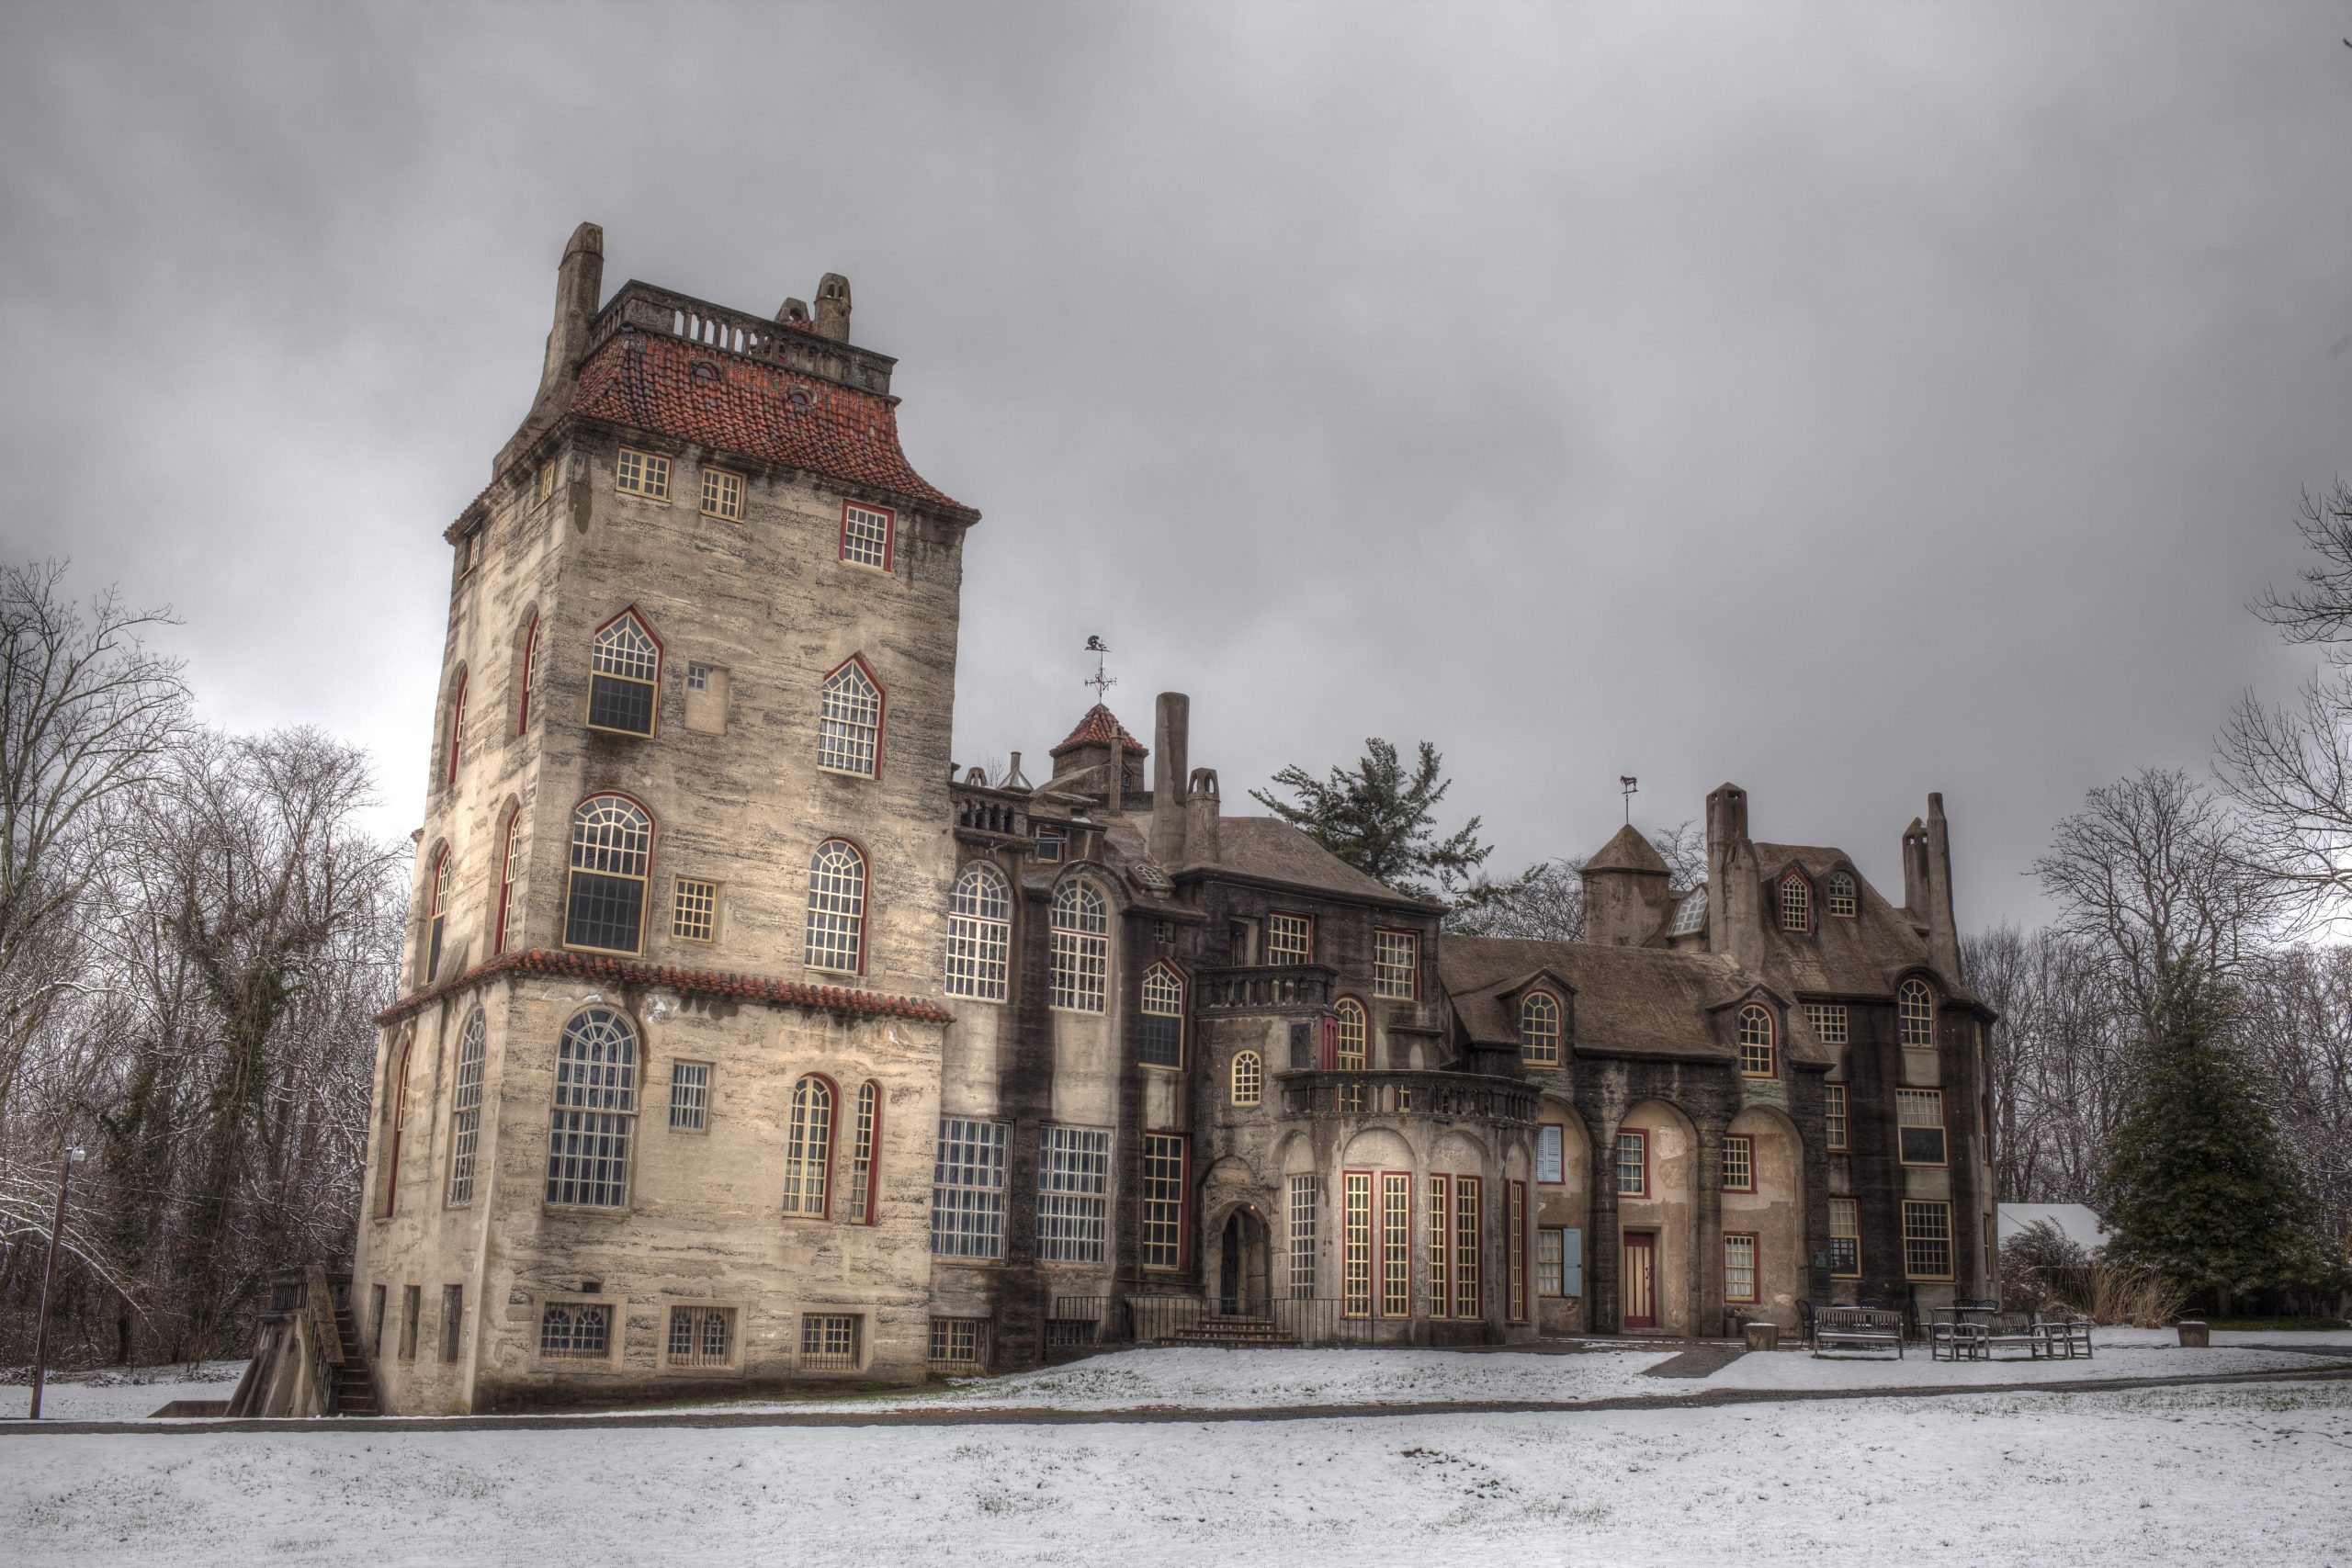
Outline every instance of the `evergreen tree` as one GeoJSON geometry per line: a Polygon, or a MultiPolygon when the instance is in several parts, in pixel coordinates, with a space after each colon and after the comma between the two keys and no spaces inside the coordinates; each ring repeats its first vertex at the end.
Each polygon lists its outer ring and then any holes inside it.
{"type": "Polygon", "coordinates": [[[2174,960],[2162,969],[2149,1038],[2137,1066],[2128,1110],[2108,1139],[2101,1194],[2111,1257],[2127,1266],[2150,1269],[2189,1291],[2233,1292],[2328,1280],[2337,1272],[2312,1232],[2315,1206],[2265,1103],[2260,1064],[2231,1044],[2235,994],[2192,961],[2174,960]]]}
{"type": "Polygon", "coordinates": [[[1334,855],[1403,893],[1452,897],[1466,886],[1493,850],[1476,840],[1481,819],[1474,816],[1458,832],[1441,840],[1434,827],[1434,810],[1452,784],[1442,776],[1442,758],[1430,742],[1419,742],[1416,765],[1408,773],[1393,742],[1374,737],[1366,740],[1367,753],[1351,771],[1333,767],[1327,783],[1292,763],[1274,775],[1273,784],[1291,792],[1295,801],[1284,801],[1263,790],[1251,795],[1283,820],[1307,832],[1334,855]]]}

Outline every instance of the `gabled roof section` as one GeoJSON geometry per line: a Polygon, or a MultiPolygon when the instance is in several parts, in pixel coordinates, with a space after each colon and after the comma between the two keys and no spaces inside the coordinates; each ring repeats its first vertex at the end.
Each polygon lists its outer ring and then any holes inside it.
{"type": "Polygon", "coordinates": [[[1497,1045],[1517,1043],[1518,1020],[1501,1004],[1519,983],[1546,971],[1574,991],[1574,1049],[1586,1053],[1724,1061],[1736,1055],[1714,1025],[1713,1010],[1747,993],[1754,984],[1725,957],[1693,952],[1447,934],[1438,945],[1438,976],[1472,1042],[1497,1045]]]}
{"type": "Polygon", "coordinates": [[[1669,869],[1659,852],[1647,838],[1628,823],[1618,830],[1580,869],[1587,874],[1600,871],[1628,871],[1666,876],[1670,874],[1669,869]]]}
{"type": "Polygon", "coordinates": [[[1801,936],[1781,931],[1770,907],[1772,882],[1766,884],[1764,978],[1777,990],[1787,995],[1890,996],[1903,973],[1924,968],[1936,975],[1955,1000],[1975,1001],[1959,987],[1960,976],[1940,975],[1930,966],[1925,935],[1902,908],[1890,903],[1860,874],[1848,855],[1835,848],[1755,843],[1758,864],[1775,879],[1792,863],[1802,869],[1818,890],[1833,871],[1843,871],[1855,877],[1859,913],[1851,918],[1828,915],[1825,905],[1815,905],[1815,931],[1801,936]]]}
{"type": "Polygon", "coordinates": [[[979,513],[934,488],[914,471],[900,446],[892,399],[764,362],[725,353],[679,338],[625,329],[610,336],[583,360],[568,412],[779,465],[879,491],[966,525],[978,521],[979,513]]]}
{"type": "Polygon", "coordinates": [[[1068,737],[1050,750],[1049,755],[1057,758],[1071,750],[1089,745],[1116,745],[1127,753],[1139,756],[1148,753],[1148,748],[1128,732],[1105,704],[1097,703],[1081,718],[1068,737]]]}

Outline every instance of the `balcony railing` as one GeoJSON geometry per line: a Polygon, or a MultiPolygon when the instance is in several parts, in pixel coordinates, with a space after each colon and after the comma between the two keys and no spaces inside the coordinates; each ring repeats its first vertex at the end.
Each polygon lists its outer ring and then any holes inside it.
{"type": "Polygon", "coordinates": [[[956,784],[950,785],[957,834],[967,840],[1025,840],[1032,835],[1027,792],[1008,791],[971,784],[956,784]]]}
{"type": "Polygon", "coordinates": [[[1333,969],[1318,964],[1286,964],[1203,969],[1197,976],[1193,1001],[1199,1013],[1328,1010],[1332,1001],[1337,976],[1333,969]]]}
{"type": "Polygon", "coordinates": [[[1411,1116],[1532,1126],[1538,1115],[1539,1091],[1522,1081],[1480,1074],[1412,1070],[1363,1069],[1284,1073],[1275,1077],[1282,1092],[1282,1114],[1287,1118],[1379,1116],[1411,1116]]]}

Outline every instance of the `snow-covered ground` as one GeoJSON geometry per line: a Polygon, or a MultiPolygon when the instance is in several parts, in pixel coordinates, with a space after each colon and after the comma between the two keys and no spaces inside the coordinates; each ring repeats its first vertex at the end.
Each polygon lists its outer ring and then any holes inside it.
{"type": "Polygon", "coordinates": [[[2111,1393],[2059,1393],[1566,1414],[1086,1426],[435,1430],[328,1427],[299,1434],[116,1435],[0,1438],[0,1540],[12,1564],[241,1564],[271,1559],[326,1565],[706,1562],[732,1564],[1053,1563],[1436,1564],[1515,1560],[1555,1563],[2093,1565],[2192,1562],[2343,1563],[2352,1505],[2352,1384],[2306,1383],[2111,1393]]]}
{"type": "MultiPolygon", "coordinates": [[[[43,1419],[128,1420],[144,1418],[173,1400],[227,1401],[246,1365],[245,1361],[208,1361],[192,1370],[182,1364],[67,1374],[47,1380],[43,1392],[43,1419]]],[[[22,1418],[28,1412],[30,1390],[28,1382],[0,1382],[0,1420],[22,1418]]]]}

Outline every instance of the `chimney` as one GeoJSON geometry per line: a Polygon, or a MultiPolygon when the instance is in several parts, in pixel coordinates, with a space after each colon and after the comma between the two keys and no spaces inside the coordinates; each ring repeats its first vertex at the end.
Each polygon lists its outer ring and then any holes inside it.
{"type": "Polygon", "coordinates": [[[1962,976],[1952,898],[1949,832],[1940,793],[1930,793],[1926,830],[1925,881],[1928,944],[1930,962],[1949,983],[1961,984],[1962,976]]]}
{"type": "Polygon", "coordinates": [[[1906,915],[1914,923],[1924,927],[1927,923],[1929,899],[1928,831],[1921,820],[1915,818],[1902,836],[1902,855],[1905,894],[1904,908],[1906,915]]]}
{"type": "Polygon", "coordinates": [[[1190,773],[1185,807],[1186,819],[1184,851],[1190,864],[1216,863],[1219,856],[1219,827],[1220,803],[1216,771],[1209,768],[1196,768],[1190,773]]]}
{"type": "Polygon", "coordinates": [[[493,462],[493,477],[503,469],[514,455],[530,445],[567,408],[575,387],[578,367],[587,349],[590,328],[600,302],[603,263],[603,235],[600,226],[583,221],[573,231],[560,265],[552,327],[547,340],[541,379],[526,420],[493,462]]]}
{"type": "Polygon", "coordinates": [[[1748,837],[1747,805],[1745,791],[1727,782],[1708,795],[1706,805],[1707,846],[1709,874],[1709,952],[1729,956],[1744,969],[1760,969],[1762,959],[1761,891],[1754,848],[1748,837]]]}
{"type": "Polygon", "coordinates": [[[843,344],[849,343],[852,303],[849,281],[842,275],[829,272],[820,282],[814,306],[814,329],[819,335],[843,344]]]}
{"type": "Polygon", "coordinates": [[[1189,724],[1189,697],[1182,693],[1162,693],[1157,698],[1149,848],[1151,859],[1164,867],[1184,863],[1188,805],[1183,797],[1189,778],[1186,763],[1189,724]]]}

